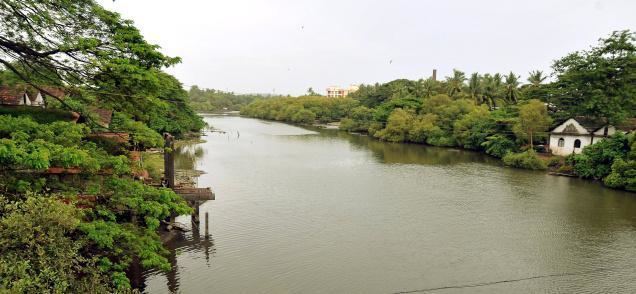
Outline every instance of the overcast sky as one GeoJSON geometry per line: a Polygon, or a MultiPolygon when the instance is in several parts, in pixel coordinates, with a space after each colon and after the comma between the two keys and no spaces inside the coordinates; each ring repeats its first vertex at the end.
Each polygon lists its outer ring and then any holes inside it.
{"type": "Polygon", "coordinates": [[[614,30],[636,29],[636,0],[534,0],[530,1],[492,0],[439,0],[435,1],[423,0],[271,0],[266,1],[246,0],[99,0],[105,7],[119,12],[126,18],[132,19],[150,42],[160,45],[166,54],[182,57],[183,62],[167,71],[177,76],[185,85],[249,93],[303,94],[310,86],[322,94],[327,86],[382,82],[400,78],[416,79],[429,77],[433,68],[438,68],[438,77],[449,75],[454,67],[465,72],[514,72],[526,79],[528,71],[538,69],[549,72],[553,60],[573,51],[587,48],[614,30]]]}

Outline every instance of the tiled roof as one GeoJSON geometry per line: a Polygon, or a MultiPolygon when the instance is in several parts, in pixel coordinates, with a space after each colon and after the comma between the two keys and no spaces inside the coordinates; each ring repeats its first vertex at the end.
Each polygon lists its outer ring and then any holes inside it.
{"type": "Polygon", "coordinates": [[[111,110],[98,108],[93,110],[99,117],[99,124],[105,127],[107,127],[110,123],[112,119],[112,117],[113,111],[111,110]]]}
{"type": "Polygon", "coordinates": [[[65,95],[64,89],[57,87],[43,87],[43,89],[53,95],[54,95],[59,98],[63,98],[65,95]]]}
{"type": "Polygon", "coordinates": [[[636,118],[630,118],[621,123],[616,126],[616,129],[627,132],[630,132],[636,130],[636,118]]]}
{"type": "Polygon", "coordinates": [[[0,86],[0,104],[11,105],[20,105],[21,100],[26,92],[26,91],[22,89],[22,90],[14,87],[2,86],[0,86]]]}
{"type": "Polygon", "coordinates": [[[607,124],[606,120],[602,119],[598,119],[587,117],[582,116],[578,116],[574,118],[579,124],[590,132],[593,132],[607,125],[607,124]]]}

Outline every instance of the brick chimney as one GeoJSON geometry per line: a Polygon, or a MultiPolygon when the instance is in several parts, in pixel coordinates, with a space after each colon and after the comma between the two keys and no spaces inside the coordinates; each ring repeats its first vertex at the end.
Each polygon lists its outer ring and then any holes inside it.
{"type": "Polygon", "coordinates": [[[433,81],[436,81],[437,71],[436,69],[433,69],[432,78],[433,81]]]}

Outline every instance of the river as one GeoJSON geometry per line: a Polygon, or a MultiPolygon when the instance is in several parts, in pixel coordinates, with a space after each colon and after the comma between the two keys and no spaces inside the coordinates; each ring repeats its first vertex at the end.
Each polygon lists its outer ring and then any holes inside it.
{"type": "MultiPolygon", "coordinates": [[[[145,273],[145,293],[388,293],[442,288],[434,293],[636,293],[636,194],[608,189],[593,182],[504,167],[495,159],[475,152],[418,145],[384,143],[366,137],[330,130],[313,130],[280,123],[233,116],[205,115],[205,121],[226,133],[208,132],[203,143],[187,148],[196,168],[205,172],[199,179],[198,186],[213,186],[217,200],[204,203],[200,208],[202,222],[200,228],[168,244],[172,254],[173,271],[166,273],[151,271],[145,273]],[[204,232],[204,213],[209,215],[209,235],[204,232]]],[[[179,217],[180,221],[189,224],[189,217],[179,217]]]]}

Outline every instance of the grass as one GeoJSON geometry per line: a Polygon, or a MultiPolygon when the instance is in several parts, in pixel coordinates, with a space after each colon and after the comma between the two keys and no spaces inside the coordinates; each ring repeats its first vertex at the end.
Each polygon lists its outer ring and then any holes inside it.
{"type": "Polygon", "coordinates": [[[159,153],[142,152],[141,156],[142,158],[141,163],[142,161],[142,168],[147,170],[150,176],[154,180],[159,180],[163,177],[164,173],[164,161],[163,154],[159,153]]]}

